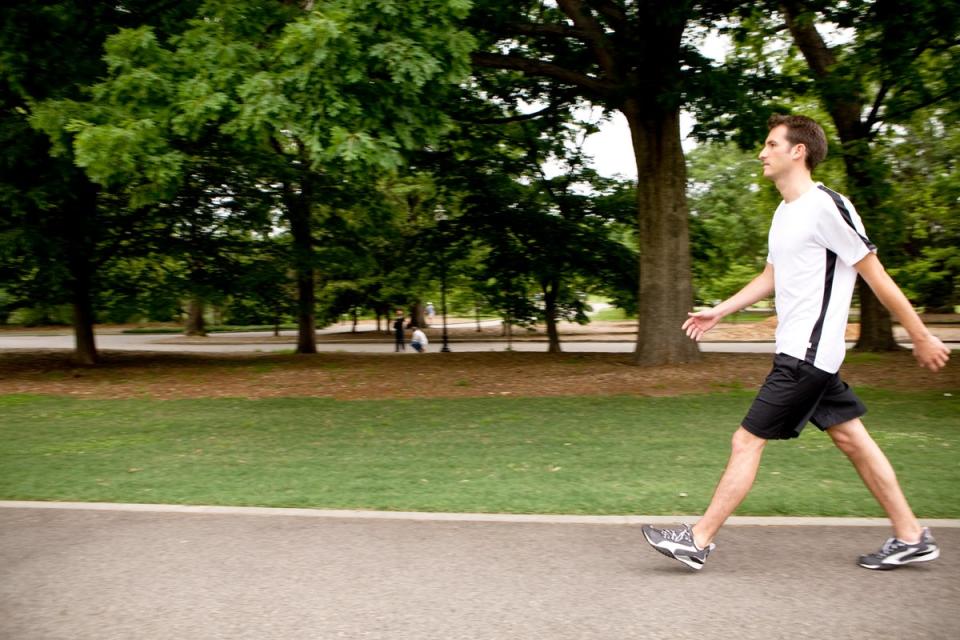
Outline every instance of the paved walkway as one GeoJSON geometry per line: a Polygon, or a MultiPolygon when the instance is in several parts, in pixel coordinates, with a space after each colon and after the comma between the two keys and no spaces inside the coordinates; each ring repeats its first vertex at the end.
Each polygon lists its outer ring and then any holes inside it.
{"type": "MultiPolygon", "coordinates": [[[[276,341],[270,332],[216,334],[206,339],[193,339],[161,334],[128,334],[106,333],[97,335],[97,347],[101,350],[123,350],[192,353],[228,353],[289,351],[295,346],[295,335],[285,335],[290,341],[276,341]]],[[[0,335],[0,350],[74,349],[74,337],[68,334],[19,335],[4,333],[0,335]]],[[[461,341],[450,342],[451,350],[457,352],[503,351],[510,347],[513,351],[544,352],[548,346],[546,340],[515,340],[509,344],[505,341],[461,341]]],[[[355,339],[339,340],[317,340],[317,351],[324,352],[390,353],[395,350],[391,339],[360,341],[355,339]]],[[[633,338],[621,340],[586,340],[564,339],[561,344],[565,352],[631,353],[636,349],[633,338]]],[[[751,353],[774,353],[774,342],[739,342],[700,342],[700,349],[705,352],[751,353]]],[[[428,348],[432,352],[439,351],[442,345],[435,337],[428,348]]],[[[960,342],[951,342],[947,344],[953,349],[960,349],[960,342]]],[[[413,350],[408,349],[405,354],[414,354],[413,350]]]]}
{"type": "MultiPolygon", "coordinates": [[[[278,339],[272,331],[216,333],[204,338],[192,338],[177,334],[127,334],[114,329],[98,329],[96,339],[98,349],[193,353],[228,353],[290,351],[296,344],[297,331],[281,331],[278,339]]],[[[323,352],[392,353],[394,349],[392,337],[377,331],[373,321],[364,321],[357,326],[361,337],[349,336],[350,324],[336,324],[317,331],[317,350],[323,352]]],[[[605,333],[579,333],[579,326],[574,334],[562,336],[562,350],[571,353],[631,353],[636,349],[635,335],[628,333],[613,334],[605,333]]],[[[53,331],[0,331],[0,350],[74,349],[75,343],[71,329],[53,331]]],[[[505,340],[475,340],[458,338],[450,342],[451,350],[457,352],[500,351],[545,352],[549,345],[543,337],[531,339],[518,332],[518,336],[509,343],[505,340]]],[[[708,341],[700,342],[700,349],[705,352],[750,353],[774,353],[773,341],[708,341]]],[[[960,328],[949,325],[937,325],[933,331],[954,350],[960,349],[960,328]]],[[[435,326],[428,351],[440,351],[441,343],[435,326]]],[[[910,347],[904,331],[897,326],[894,334],[903,346],[910,347]]],[[[450,327],[475,327],[475,321],[450,322],[450,327]]],[[[500,321],[484,321],[483,326],[499,326],[500,321]]]]}
{"type": "Polygon", "coordinates": [[[871,572],[854,566],[856,555],[879,546],[888,530],[856,523],[798,526],[728,525],[705,569],[698,574],[652,551],[642,540],[636,524],[612,518],[602,522],[433,519],[359,517],[283,510],[172,510],[144,507],[131,511],[8,504],[0,505],[0,636],[5,640],[222,639],[544,640],[694,639],[954,639],[960,636],[960,556],[960,528],[947,524],[934,530],[945,552],[938,562],[889,572],[871,572]]]}
{"type": "MultiPolygon", "coordinates": [[[[229,353],[289,351],[295,346],[295,342],[230,342],[211,339],[205,344],[198,341],[174,340],[167,336],[132,334],[116,335],[97,335],[97,346],[98,350],[112,350],[190,353],[229,353]]],[[[59,335],[40,336],[0,336],[0,350],[74,349],[73,336],[59,335]]],[[[516,340],[510,345],[505,341],[459,341],[450,343],[451,350],[457,352],[503,351],[509,347],[514,351],[544,352],[548,349],[545,341],[524,341],[516,340]]],[[[318,352],[392,353],[395,349],[392,341],[367,341],[346,340],[342,341],[317,341],[318,352]]],[[[629,353],[635,351],[634,341],[563,341],[564,352],[596,352],[629,353]]],[[[702,343],[702,351],[739,352],[773,352],[773,343],[702,343]]],[[[436,352],[442,347],[438,340],[429,345],[429,351],[436,352]]],[[[415,353],[411,348],[403,352],[408,355],[415,353]]],[[[235,337],[252,337],[241,335],[231,334],[235,337]]]]}

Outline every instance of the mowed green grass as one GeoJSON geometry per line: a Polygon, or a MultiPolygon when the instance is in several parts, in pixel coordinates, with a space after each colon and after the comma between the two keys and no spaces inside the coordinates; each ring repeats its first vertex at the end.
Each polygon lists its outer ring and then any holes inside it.
{"type": "MultiPolygon", "coordinates": [[[[736,391],[692,397],[655,398],[617,397],[509,398],[347,401],[321,399],[93,400],[23,395],[0,397],[0,499],[132,502],[434,511],[593,514],[690,514],[702,512],[725,463],[730,435],[749,405],[752,393],[736,391]]],[[[940,393],[900,393],[859,390],[870,409],[866,423],[892,461],[915,510],[921,517],[960,517],[960,416],[958,398],[940,393]]],[[[882,516],[850,464],[815,427],[809,426],[799,440],[769,443],[754,490],[738,511],[742,515],[882,516]]]]}

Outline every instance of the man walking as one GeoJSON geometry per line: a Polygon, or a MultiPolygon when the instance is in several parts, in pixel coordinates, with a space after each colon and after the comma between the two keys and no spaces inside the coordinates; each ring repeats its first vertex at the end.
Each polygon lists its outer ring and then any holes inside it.
{"type": "Polygon", "coordinates": [[[931,561],[939,557],[939,549],[929,530],[921,527],[902,492],[891,464],[866,430],[860,419],[867,409],[837,373],[845,355],[845,329],[854,286],[858,273],[909,334],[918,364],[935,372],[947,364],[949,349],[929,333],[905,296],[884,270],[854,208],[846,198],[813,181],[811,172],[827,155],[825,132],[815,121],[803,116],[772,116],[769,122],[769,133],[760,156],[764,176],[774,182],[783,199],[775,213],[769,233],[767,264],[763,272],[736,294],[711,309],[690,314],[682,329],[696,341],[727,315],[774,294],[778,320],[774,365],[738,430],[733,434],[730,458],[707,509],[696,525],[662,529],[646,525],[641,528],[648,542],[660,552],[699,571],[715,546],[713,541],[720,528],[746,496],[754,482],[766,441],[798,437],[808,420],[830,436],[837,447],[849,458],[864,482],[891,520],[894,535],[876,552],[859,557],[859,565],[869,569],[890,569],[910,563],[931,561]]]}

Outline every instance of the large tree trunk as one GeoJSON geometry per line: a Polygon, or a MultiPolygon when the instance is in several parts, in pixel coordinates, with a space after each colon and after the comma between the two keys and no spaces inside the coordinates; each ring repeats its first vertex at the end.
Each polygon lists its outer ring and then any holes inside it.
{"type": "Polygon", "coordinates": [[[285,210],[290,227],[294,248],[294,257],[298,294],[298,336],[296,354],[316,354],[315,272],[313,262],[313,243],[310,214],[312,202],[309,177],[302,178],[299,193],[288,183],[284,183],[284,196],[285,210]]]}
{"type": "Polygon", "coordinates": [[[854,349],[860,351],[869,351],[873,352],[898,350],[900,348],[894,339],[891,315],[877,298],[868,285],[861,279],[858,283],[858,290],[860,302],[860,333],[854,349]]]}
{"type": "Polygon", "coordinates": [[[95,365],[100,361],[95,342],[94,327],[94,316],[89,279],[86,274],[74,272],[74,279],[72,296],[73,322],[75,341],[75,348],[73,359],[77,364],[86,365],[95,365]]]}
{"type": "Polygon", "coordinates": [[[556,304],[558,287],[554,281],[543,286],[542,290],[544,297],[544,315],[548,339],[548,353],[561,353],[562,351],[557,322],[557,311],[556,304]]]}
{"type": "Polygon", "coordinates": [[[188,307],[187,321],[185,327],[185,335],[190,336],[200,336],[202,337],[207,335],[204,316],[205,307],[203,301],[195,295],[189,300],[188,307]]]}
{"type": "Polygon", "coordinates": [[[71,276],[71,298],[75,344],[73,359],[77,364],[91,366],[99,363],[99,355],[96,347],[94,329],[95,318],[92,292],[93,266],[91,259],[95,242],[91,235],[96,233],[96,212],[98,204],[98,188],[85,178],[79,178],[74,187],[77,198],[74,209],[68,212],[65,222],[65,248],[71,276]]]}
{"type": "Polygon", "coordinates": [[[624,104],[623,111],[630,127],[638,174],[637,199],[640,242],[640,277],[638,313],[639,318],[635,362],[646,366],[699,361],[699,352],[695,343],[687,338],[681,328],[693,303],[686,195],[686,167],[680,140],[679,110],[655,114],[645,113],[637,99],[628,99],[624,104]]]}
{"type": "Polygon", "coordinates": [[[428,324],[425,313],[425,305],[421,302],[418,301],[411,305],[409,311],[409,323],[422,328],[428,327],[428,324]]]}

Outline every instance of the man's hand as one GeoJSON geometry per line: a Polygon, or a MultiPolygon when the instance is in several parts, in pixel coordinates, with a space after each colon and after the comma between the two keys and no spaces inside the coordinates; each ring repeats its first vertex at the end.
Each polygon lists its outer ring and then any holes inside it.
{"type": "Polygon", "coordinates": [[[859,274],[867,283],[880,301],[899,321],[908,334],[913,345],[913,353],[919,365],[934,372],[944,367],[949,359],[950,350],[936,337],[929,332],[907,298],[885,270],[876,255],[871,253],[854,265],[859,274]]]}
{"type": "Polygon", "coordinates": [[[714,309],[707,309],[693,313],[688,313],[688,318],[682,326],[688,337],[698,342],[704,334],[715,326],[723,316],[714,309]]]}
{"type": "Polygon", "coordinates": [[[950,349],[944,345],[940,339],[935,336],[929,334],[920,340],[913,341],[913,353],[920,366],[935,372],[944,367],[949,359],[950,349]]]}

